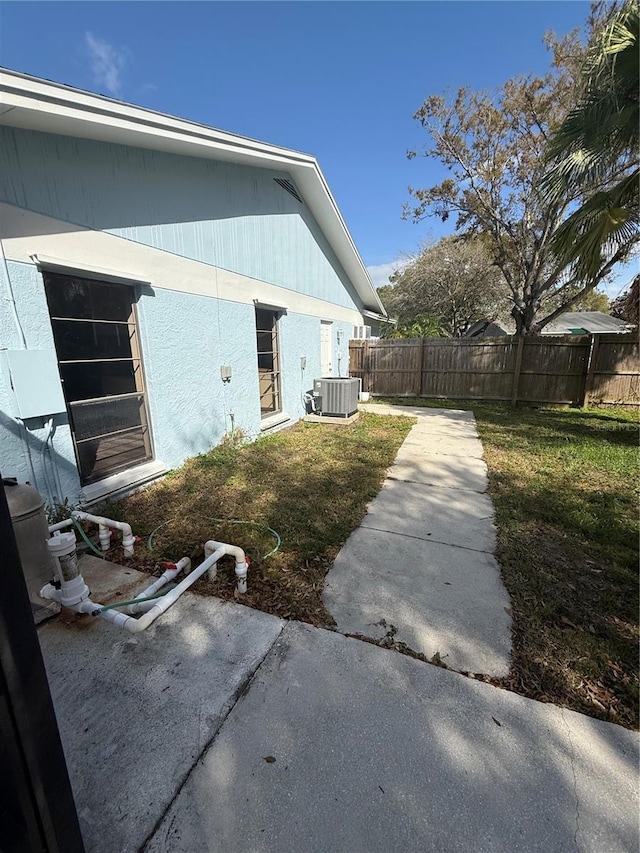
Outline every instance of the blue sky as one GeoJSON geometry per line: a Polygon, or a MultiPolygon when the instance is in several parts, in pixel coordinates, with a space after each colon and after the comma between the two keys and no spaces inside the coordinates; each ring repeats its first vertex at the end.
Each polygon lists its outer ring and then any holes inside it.
{"type": "Polygon", "coordinates": [[[463,85],[492,89],[514,74],[545,73],[550,59],[541,39],[546,29],[564,33],[585,23],[589,2],[517,2],[249,2],[0,2],[0,64],[15,69],[316,155],[362,256],[377,284],[384,283],[396,257],[415,251],[421,241],[453,230],[432,220],[416,225],[400,219],[408,185],[427,186],[442,179],[441,167],[423,158],[408,162],[405,151],[425,140],[412,115],[427,96],[463,85]]]}

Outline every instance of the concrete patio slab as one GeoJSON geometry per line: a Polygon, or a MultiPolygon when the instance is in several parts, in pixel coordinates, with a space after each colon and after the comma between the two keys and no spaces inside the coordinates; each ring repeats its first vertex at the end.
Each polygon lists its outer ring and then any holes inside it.
{"type": "Polygon", "coordinates": [[[453,431],[457,434],[463,435],[471,432],[476,426],[475,418],[471,412],[457,412],[453,410],[438,411],[425,408],[421,410],[414,410],[412,416],[418,419],[417,428],[427,428],[434,433],[441,430],[453,431]],[[461,417],[464,415],[468,417],[461,417]]]}
{"type": "Polygon", "coordinates": [[[468,435],[476,435],[475,429],[476,423],[473,412],[460,410],[446,409],[434,409],[423,407],[415,407],[393,406],[382,404],[361,404],[358,409],[376,414],[387,415],[399,415],[408,417],[417,418],[416,429],[428,429],[433,433],[445,431],[449,434],[453,433],[461,436],[468,435]]]}
{"type": "MultiPolygon", "coordinates": [[[[91,554],[85,554],[79,558],[79,568],[89,588],[93,599],[101,603],[111,603],[118,600],[124,601],[135,597],[152,579],[147,575],[136,570],[113,563],[105,559],[101,559],[91,554]]],[[[71,617],[71,611],[67,613],[71,617]]]]}
{"type": "Polygon", "coordinates": [[[392,851],[424,851],[428,853],[536,853],[626,853],[638,849],[637,734],[569,711],[536,702],[363,643],[297,623],[289,623],[201,761],[197,764],[144,851],[148,853],[187,853],[222,850],[228,853],[388,853],[392,851]]]}
{"type": "Polygon", "coordinates": [[[417,421],[403,443],[377,497],[369,505],[364,520],[342,548],[325,580],[324,602],[341,632],[361,634],[376,640],[382,638],[393,624],[396,638],[429,658],[438,653],[451,669],[504,676],[510,668],[511,630],[510,601],[493,554],[496,538],[492,501],[485,493],[489,480],[473,416],[470,412],[373,405],[367,411],[415,416],[417,421]],[[438,440],[448,453],[432,452],[438,440]]]}
{"type": "Polygon", "coordinates": [[[472,411],[451,409],[449,408],[436,408],[416,406],[392,405],[381,403],[370,403],[366,404],[359,404],[359,410],[361,410],[388,415],[392,415],[396,414],[410,416],[416,416],[433,419],[444,417],[461,422],[468,422],[475,423],[475,418],[472,411]]]}
{"type": "Polygon", "coordinates": [[[450,490],[434,489],[419,483],[387,479],[376,498],[369,504],[366,515],[361,524],[362,528],[411,536],[431,542],[437,542],[493,553],[496,541],[496,531],[493,524],[494,512],[492,501],[487,495],[462,489],[450,490]]]}
{"type": "MultiPolygon", "coordinates": [[[[39,636],[87,852],[126,853],[138,850],[176,794],[190,770],[215,733],[284,625],[275,617],[234,604],[186,593],[164,616],[144,632],[135,636],[99,619],[67,611],[39,628],[39,636]]],[[[118,598],[124,600],[149,582],[149,576],[96,559],[83,562],[83,573],[96,601],[118,598]]]]}
{"type": "Polygon", "coordinates": [[[326,579],[323,600],[341,633],[358,633],[377,640],[383,637],[392,623],[397,629],[395,638],[430,659],[437,653],[450,668],[505,677],[510,667],[511,633],[510,600],[502,583],[495,558],[490,554],[359,527],[351,536],[337,557],[326,579]]]}
{"type": "Polygon", "coordinates": [[[394,463],[387,473],[389,478],[449,489],[463,489],[481,493],[485,492],[488,486],[487,465],[482,459],[450,455],[434,456],[423,453],[415,446],[402,445],[394,463]]]}
{"type": "Polygon", "coordinates": [[[419,430],[415,426],[405,440],[403,447],[416,447],[420,454],[431,456],[436,455],[447,455],[460,456],[466,458],[482,458],[484,453],[482,444],[479,438],[468,436],[454,436],[444,431],[435,433],[430,431],[425,435],[424,430],[419,430]]]}

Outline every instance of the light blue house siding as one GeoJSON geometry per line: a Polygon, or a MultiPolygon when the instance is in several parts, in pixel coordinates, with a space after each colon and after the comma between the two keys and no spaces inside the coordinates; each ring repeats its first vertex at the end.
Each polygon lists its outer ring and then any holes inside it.
{"type": "Polygon", "coordinates": [[[273,180],[287,174],[215,161],[0,126],[0,200],[62,220],[120,236],[133,241],[228,270],[358,311],[359,301],[353,287],[306,205],[300,202],[273,180]]]}
{"type": "MultiPolygon", "coordinates": [[[[255,340],[255,319],[252,305],[143,286],[139,288],[136,304],[155,457],[169,468],[176,467],[188,457],[211,449],[233,425],[241,428],[249,438],[256,438],[261,428],[255,346],[246,344],[255,340]],[[220,364],[232,365],[232,381],[223,384],[220,375],[220,364]]],[[[81,491],[67,414],[55,414],[51,455],[44,452],[48,426],[44,417],[27,420],[24,429],[12,416],[8,389],[0,378],[0,445],[2,449],[2,475],[32,481],[48,500],[68,498],[74,505],[81,500],[81,491]]],[[[281,365],[283,377],[283,410],[293,421],[305,415],[303,394],[311,390],[313,380],[321,374],[319,349],[320,319],[299,314],[284,314],[279,323],[281,365]],[[301,356],[307,360],[304,372],[301,367],[301,356]]],[[[54,345],[42,278],[35,265],[7,262],[12,291],[20,294],[16,307],[28,349],[52,349],[54,345]]],[[[0,346],[11,349],[20,347],[19,333],[9,310],[0,315],[0,346]]],[[[333,325],[343,333],[342,358],[348,358],[349,324],[339,321],[333,325]]],[[[3,292],[7,293],[5,271],[1,271],[3,292]]]]}
{"type": "MultiPolygon", "coordinates": [[[[274,182],[275,172],[0,127],[0,201],[54,218],[112,234],[119,238],[234,272],[314,298],[344,309],[361,310],[357,295],[307,208],[274,182]]],[[[136,309],[155,459],[172,469],[191,456],[211,449],[234,424],[252,438],[261,431],[254,304],[149,285],[136,285],[136,309]],[[232,366],[231,382],[222,383],[220,365],[232,366]]],[[[67,414],[58,412],[53,419],[55,430],[48,446],[49,423],[43,418],[28,419],[23,426],[13,415],[9,391],[0,375],[0,469],[3,475],[32,481],[48,500],[68,498],[73,505],[83,500],[67,414]]],[[[0,263],[0,348],[21,349],[20,324],[28,349],[52,350],[54,345],[42,274],[34,264],[9,260],[4,268],[0,263]],[[10,293],[15,296],[17,321],[10,309],[10,293]]],[[[304,396],[320,373],[320,316],[286,311],[279,319],[279,346],[282,377],[282,410],[294,421],[305,414],[304,396]]],[[[351,322],[333,319],[332,332],[334,374],[347,375],[351,322]]],[[[33,247],[38,252],[38,234],[33,234],[33,247]]],[[[114,255],[113,267],[122,267],[114,255]]]]}
{"type": "MultiPolygon", "coordinates": [[[[80,487],[71,435],[66,414],[57,414],[54,419],[55,432],[52,442],[53,447],[48,459],[45,442],[49,431],[44,418],[32,418],[23,425],[11,416],[12,410],[10,395],[2,376],[0,377],[0,468],[3,477],[17,477],[20,482],[31,481],[45,498],[51,501],[53,494],[60,499],[66,497],[77,503],[80,487]]],[[[11,289],[20,296],[16,299],[17,318],[23,331],[27,349],[40,350],[51,350],[55,347],[42,280],[34,265],[9,262],[0,266],[0,278],[2,289],[2,310],[0,314],[0,348],[20,349],[22,342],[18,327],[9,309],[7,272],[9,273],[11,289]]]]}

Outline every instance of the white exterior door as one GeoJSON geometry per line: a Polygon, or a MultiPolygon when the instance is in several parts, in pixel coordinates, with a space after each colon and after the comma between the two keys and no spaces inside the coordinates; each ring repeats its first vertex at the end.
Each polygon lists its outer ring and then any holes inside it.
{"type": "Polygon", "coordinates": [[[332,323],[328,321],[321,321],[320,343],[321,345],[321,373],[322,377],[327,377],[332,376],[333,372],[332,357],[332,323]]]}

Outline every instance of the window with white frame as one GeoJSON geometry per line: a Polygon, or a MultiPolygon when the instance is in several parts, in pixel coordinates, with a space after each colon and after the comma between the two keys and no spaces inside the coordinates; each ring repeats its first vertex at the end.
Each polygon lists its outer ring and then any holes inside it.
{"type": "Polygon", "coordinates": [[[44,282],[60,373],[82,484],[87,485],[119,471],[152,459],[152,450],[143,371],[137,333],[134,287],[64,274],[44,272],[44,282]]]}

